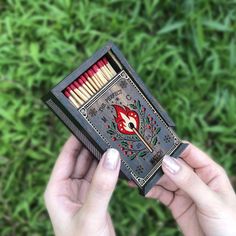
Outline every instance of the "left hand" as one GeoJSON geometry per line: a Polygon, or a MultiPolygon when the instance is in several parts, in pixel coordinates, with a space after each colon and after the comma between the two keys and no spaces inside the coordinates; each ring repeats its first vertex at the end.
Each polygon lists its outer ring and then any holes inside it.
{"type": "Polygon", "coordinates": [[[117,181],[120,167],[120,161],[119,152],[114,149],[109,149],[103,156],[98,165],[97,162],[88,151],[82,145],[76,138],[72,136],[68,140],[64,146],[56,162],[44,195],[46,206],[50,216],[55,233],[58,236],[87,235],[100,235],[104,236],[109,235],[115,235],[115,233],[111,218],[107,210],[108,205],[117,181]]]}

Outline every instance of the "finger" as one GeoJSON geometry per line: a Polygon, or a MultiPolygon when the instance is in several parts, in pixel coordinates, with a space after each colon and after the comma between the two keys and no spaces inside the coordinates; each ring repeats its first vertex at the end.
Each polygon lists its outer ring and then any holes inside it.
{"type": "Polygon", "coordinates": [[[193,168],[197,168],[196,169],[208,166],[209,165],[213,165],[216,167],[219,165],[211,159],[208,155],[192,144],[190,143],[188,143],[188,145],[186,149],[181,153],[181,157],[187,164],[193,168]]]}
{"type": "Polygon", "coordinates": [[[74,170],[72,175],[71,176],[72,178],[76,178],[80,179],[84,177],[88,170],[92,162],[92,156],[90,152],[85,148],[83,147],[79,154],[79,155],[75,164],[74,170]]]}
{"type": "Polygon", "coordinates": [[[205,153],[195,146],[193,144],[189,143],[188,147],[185,149],[181,155],[182,158],[190,167],[195,168],[197,174],[207,185],[211,186],[211,189],[214,189],[219,192],[225,196],[229,195],[229,190],[232,194],[232,186],[226,173],[224,169],[217,163],[213,160],[205,153]]]}
{"type": "Polygon", "coordinates": [[[147,193],[145,197],[154,199],[158,200],[165,205],[169,207],[171,204],[174,198],[174,193],[170,191],[169,191],[162,186],[158,185],[155,186],[147,193]]]}
{"type": "Polygon", "coordinates": [[[218,202],[218,196],[199,178],[194,171],[181,160],[169,156],[165,156],[163,159],[162,168],[164,172],[176,185],[190,196],[199,208],[203,209],[207,209],[209,207],[213,207],[214,209],[214,203],[218,202]]]}
{"type": "Polygon", "coordinates": [[[176,185],[167,175],[163,175],[160,179],[156,184],[156,185],[161,186],[169,191],[177,191],[178,187],[176,185]]]}
{"type": "Polygon", "coordinates": [[[115,149],[109,149],[103,156],[98,165],[93,177],[88,193],[87,198],[83,206],[87,213],[91,213],[95,217],[105,217],[109,201],[113,192],[118,179],[119,172],[120,168],[120,159],[119,152],[115,149]]]}
{"type": "Polygon", "coordinates": [[[91,182],[93,176],[98,165],[98,161],[95,159],[94,159],[91,164],[84,178],[86,180],[89,182],[91,182]]]}
{"type": "Polygon", "coordinates": [[[76,159],[82,147],[82,144],[73,136],[71,136],[67,141],[63,147],[55,164],[52,172],[50,180],[51,182],[58,181],[66,179],[70,177],[73,171],[75,165],[76,159]]]}

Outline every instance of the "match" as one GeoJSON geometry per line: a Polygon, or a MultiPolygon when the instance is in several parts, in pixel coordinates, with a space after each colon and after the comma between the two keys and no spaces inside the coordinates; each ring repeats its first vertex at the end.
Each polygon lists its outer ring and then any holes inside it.
{"type": "Polygon", "coordinates": [[[73,82],[68,86],[64,92],[64,94],[77,109],[94,95],[110,80],[117,74],[116,72],[109,62],[106,57],[104,57],[98,61],[89,69],[81,75],[73,82]]]}
{"type": "Polygon", "coordinates": [[[82,105],[83,104],[83,100],[78,97],[70,87],[69,85],[66,89],[67,90],[70,95],[71,93],[71,95],[76,101],[79,105],[82,105]]]}
{"type": "Polygon", "coordinates": [[[115,71],[108,61],[106,57],[104,57],[103,60],[104,63],[107,67],[111,73],[113,77],[117,74],[116,73],[115,71]]]}
{"type": "Polygon", "coordinates": [[[64,91],[64,94],[71,102],[78,110],[79,106],[79,105],[73,97],[72,97],[68,91],[64,91]]]}
{"type": "Polygon", "coordinates": [[[97,86],[97,85],[93,80],[88,74],[87,72],[83,74],[85,75],[84,76],[86,80],[87,80],[90,85],[92,85],[92,86],[97,92],[99,90],[99,86],[97,86]]]}
{"type": "Polygon", "coordinates": [[[86,81],[84,82],[85,81],[81,78],[80,77],[77,81],[91,96],[96,92],[94,90],[94,92],[87,86],[86,81]]]}

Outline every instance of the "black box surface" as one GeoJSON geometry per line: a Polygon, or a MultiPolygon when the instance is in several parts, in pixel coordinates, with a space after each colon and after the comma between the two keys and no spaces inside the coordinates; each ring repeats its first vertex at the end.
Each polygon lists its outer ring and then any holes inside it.
{"type": "MultiPolygon", "coordinates": [[[[161,167],[162,159],[165,154],[170,155],[177,158],[187,145],[182,142],[175,133],[173,129],[175,126],[173,122],[164,110],[151,94],[145,86],[143,82],[131,67],[117,47],[113,43],[109,42],[102,49],[98,51],[89,59],[52,89],[43,99],[48,106],[93,155],[99,160],[104,152],[109,148],[115,148],[119,150],[121,157],[121,175],[125,176],[127,179],[132,180],[137,184],[142,194],[145,195],[163,174],[161,167]],[[79,78],[90,69],[102,58],[106,58],[115,72],[109,79],[93,92],[82,102],[74,104],[65,95],[65,90],[79,78]]],[[[80,95],[80,88],[74,91],[80,95]]],[[[109,66],[104,72],[109,72],[109,66]]],[[[72,93],[75,99],[77,95],[72,93]]]]}

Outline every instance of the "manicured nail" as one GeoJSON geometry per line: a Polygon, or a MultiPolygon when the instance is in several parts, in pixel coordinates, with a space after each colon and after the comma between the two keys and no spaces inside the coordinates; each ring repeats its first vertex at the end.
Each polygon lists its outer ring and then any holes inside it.
{"type": "Polygon", "coordinates": [[[105,158],[103,164],[104,168],[111,170],[115,170],[118,164],[120,158],[119,156],[119,152],[115,149],[111,148],[109,149],[108,149],[104,155],[105,155],[104,158],[105,158]]]}
{"type": "Polygon", "coordinates": [[[167,155],[165,155],[163,159],[163,163],[166,168],[173,174],[179,173],[177,172],[180,170],[180,166],[177,162],[176,159],[167,155]]]}

